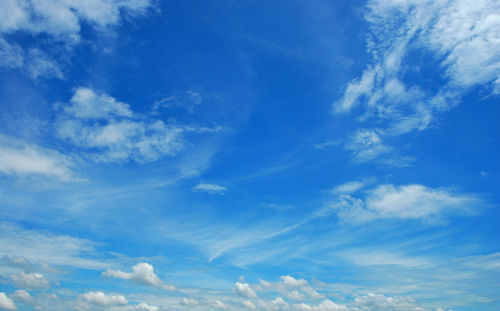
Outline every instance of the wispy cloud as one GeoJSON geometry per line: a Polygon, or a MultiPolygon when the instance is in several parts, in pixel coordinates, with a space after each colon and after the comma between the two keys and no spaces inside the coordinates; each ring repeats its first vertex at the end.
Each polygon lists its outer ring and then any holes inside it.
{"type": "Polygon", "coordinates": [[[13,68],[20,68],[33,78],[44,77],[51,77],[64,78],[61,58],[65,58],[70,50],[81,42],[81,28],[84,23],[90,25],[92,29],[103,32],[120,23],[122,15],[135,16],[144,14],[152,6],[152,2],[148,0],[108,1],[99,0],[90,2],[68,1],[56,1],[52,0],[44,1],[20,0],[22,1],[4,1],[0,6],[0,52],[1,58],[0,65],[13,68]],[[11,41],[10,34],[19,33],[31,36],[32,40],[27,40],[21,44],[11,41]],[[51,46],[50,53],[40,50],[36,45],[37,40],[43,41],[43,46],[51,46]]]}
{"type": "MultiPolygon", "coordinates": [[[[458,103],[462,95],[473,86],[492,84],[492,94],[499,94],[500,69],[499,65],[500,43],[496,38],[500,33],[500,21],[496,15],[500,8],[495,0],[487,0],[474,3],[462,0],[446,1],[393,1],[373,0],[368,2],[365,18],[369,24],[370,32],[367,42],[368,51],[372,56],[372,64],[367,66],[360,77],[355,79],[348,84],[342,97],[334,103],[334,112],[339,113],[348,113],[358,106],[363,106],[364,110],[359,120],[375,119],[380,124],[381,136],[395,136],[426,129],[431,126],[437,114],[444,112],[458,103]],[[412,65],[406,56],[412,51],[423,51],[432,53],[436,61],[438,74],[448,82],[441,85],[437,91],[417,82],[409,82],[402,79],[412,65]]],[[[353,153],[356,160],[370,160],[390,150],[379,143],[363,153],[353,153]]],[[[348,149],[357,149],[348,145],[348,149]]]]}
{"type": "Polygon", "coordinates": [[[202,192],[206,192],[212,194],[220,194],[225,193],[228,189],[227,187],[215,184],[199,184],[195,186],[194,185],[193,190],[202,192]]]}
{"type": "Polygon", "coordinates": [[[0,172],[7,175],[28,176],[43,176],[50,177],[65,181],[76,179],[72,170],[75,165],[74,161],[70,157],[55,150],[45,148],[0,134],[0,172]]]}

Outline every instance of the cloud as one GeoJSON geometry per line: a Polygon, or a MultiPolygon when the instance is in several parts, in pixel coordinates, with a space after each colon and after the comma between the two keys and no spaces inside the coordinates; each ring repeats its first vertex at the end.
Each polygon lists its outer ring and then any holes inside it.
{"type": "Polygon", "coordinates": [[[304,286],[308,285],[308,282],[306,280],[302,279],[296,279],[291,276],[287,275],[285,276],[281,276],[280,281],[286,286],[293,287],[297,287],[304,286]]]}
{"type": "Polygon", "coordinates": [[[328,299],[324,299],[319,305],[315,306],[313,306],[303,303],[293,305],[293,310],[302,311],[348,311],[348,309],[346,306],[337,304],[328,299]]]}
{"type": "Polygon", "coordinates": [[[353,193],[361,189],[361,188],[365,186],[363,182],[359,181],[352,181],[336,186],[332,191],[332,193],[337,194],[348,194],[353,193]]]}
{"type": "Polygon", "coordinates": [[[205,192],[212,194],[221,194],[227,191],[228,190],[227,187],[219,185],[213,184],[199,184],[195,186],[192,188],[196,191],[205,192]]]}
{"type": "Polygon", "coordinates": [[[212,305],[214,308],[219,309],[225,310],[229,308],[228,307],[226,304],[219,300],[215,300],[212,305]]]}
{"type": "Polygon", "coordinates": [[[129,105],[121,102],[116,101],[116,99],[106,94],[96,94],[92,89],[80,87],[75,92],[69,102],[69,105],[63,107],[64,112],[76,118],[83,119],[105,119],[111,117],[132,117],[133,115],[129,105]]]}
{"type": "Polygon", "coordinates": [[[23,257],[33,262],[43,261],[56,265],[70,266],[89,269],[102,269],[108,264],[98,260],[95,255],[97,244],[89,240],[51,233],[39,230],[31,230],[7,223],[0,223],[0,254],[9,254],[12,256],[23,257]],[[95,259],[88,259],[90,255],[95,259]]]}
{"type": "Polygon", "coordinates": [[[167,124],[160,120],[145,120],[131,111],[129,105],[121,102],[106,94],[98,94],[93,89],[79,87],[67,104],[60,104],[62,112],[56,125],[59,138],[69,142],[77,147],[92,160],[100,162],[126,162],[131,161],[142,162],[155,161],[166,156],[173,156],[183,148],[183,134],[185,130],[181,127],[167,124]]]}
{"type": "Polygon", "coordinates": [[[250,301],[244,301],[243,300],[242,305],[249,309],[253,310],[257,309],[256,308],[255,304],[250,301]]]}
{"type": "Polygon", "coordinates": [[[378,157],[383,154],[391,152],[391,147],[384,144],[381,137],[377,131],[375,130],[360,129],[355,132],[350,138],[346,144],[345,149],[353,151],[353,157],[355,161],[360,162],[364,162],[372,160],[378,157]]]}
{"type": "Polygon", "coordinates": [[[166,284],[154,273],[154,269],[152,265],[144,262],[140,262],[132,267],[132,272],[124,272],[120,270],[116,270],[108,269],[102,273],[105,276],[127,280],[131,280],[137,283],[158,287],[169,291],[175,290],[174,286],[166,284]]]}
{"type": "Polygon", "coordinates": [[[33,299],[31,295],[27,291],[23,290],[16,290],[11,296],[14,300],[23,302],[28,303],[32,302],[33,299]]]}
{"type": "Polygon", "coordinates": [[[426,310],[416,305],[416,303],[414,299],[410,297],[387,297],[383,295],[379,295],[370,293],[369,294],[355,298],[352,304],[353,306],[352,310],[355,311],[424,311],[426,310]]]}
{"type": "Polygon", "coordinates": [[[3,255],[0,259],[0,264],[8,266],[18,268],[26,272],[31,272],[37,270],[51,271],[52,272],[55,270],[42,260],[35,264],[31,262],[27,259],[23,257],[15,256],[3,255]]]}
{"type": "Polygon", "coordinates": [[[184,297],[183,297],[180,302],[180,305],[188,306],[197,305],[199,304],[199,301],[195,299],[184,297]]]}
{"type": "Polygon", "coordinates": [[[100,291],[95,292],[91,291],[81,295],[81,299],[91,304],[103,307],[115,306],[126,305],[128,304],[128,300],[124,296],[120,295],[107,295],[100,291]]]}
{"type": "Polygon", "coordinates": [[[66,181],[75,179],[74,175],[71,168],[75,166],[74,162],[67,156],[60,153],[54,150],[48,149],[0,134],[0,173],[5,175],[26,176],[44,176],[66,181]]]}
{"type": "Polygon", "coordinates": [[[38,273],[27,273],[22,272],[19,274],[11,275],[12,282],[18,287],[24,288],[35,289],[44,289],[50,287],[50,283],[42,274],[38,273]]]}
{"type": "Polygon", "coordinates": [[[146,12],[151,6],[151,1],[145,0],[107,1],[103,0],[87,1],[63,1],[49,0],[45,1],[29,0],[7,0],[0,3],[0,56],[3,56],[0,65],[12,68],[18,68],[22,69],[33,78],[37,78],[41,76],[63,78],[62,65],[58,58],[64,58],[72,48],[81,42],[81,28],[82,22],[101,32],[106,31],[112,26],[118,25],[121,20],[121,15],[137,16],[146,12]],[[19,34],[28,35],[31,40],[26,40],[21,43],[12,38],[11,34],[19,34]],[[53,52],[47,54],[36,48],[38,42],[43,42],[44,46],[49,46],[53,52]]]}
{"type": "Polygon", "coordinates": [[[140,304],[135,306],[134,309],[134,310],[139,311],[158,311],[160,310],[159,307],[155,306],[148,305],[147,303],[140,303],[140,304]]]}
{"type": "Polygon", "coordinates": [[[247,298],[255,298],[258,296],[257,295],[250,285],[246,283],[238,281],[238,283],[237,281],[234,288],[234,292],[239,296],[247,298]]]}
{"type": "Polygon", "coordinates": [[[400,135],[413,131],[422,131],[429,127],[437,114],[445,111],[456,105],[462,95],[474,86],[492,84],[492,94],[498,94],[498,87],[500,79],[500,41],[496,39],[500,34],[499,3],[494,0],[485,0],[477,2],[462,0],[443,1],[419,0],[395,1],[373,0],[368,1],[365,19],[368,23],[370,31],[367,41],[367,48],[373,59],[360,76],[348,83],[342,97],[333,104],[335,113],[350,113],[355,107],[362,106],[364,110],[359,120],[375,119],[386,124],[384,131],[387,135],[400,135]],[[437,90],[425,85],[418,80],[404,79],[407,73],[417,69],[408,56],[409,52],[431,53],[437,65],[431,64],[439,77],[446,80],[437,90]]]}
{"type": "Polygon", "coordinates": [[[14,303],[4,292],[0,292],[0,309],[11,310],[17,310],[17,308],[14,303]]]}
{"type": "Polygon", "coordinates": [[[396,186],[389,184],[385,185],[381,185],[367,191],[363,199],[357,198],[347,194],[340,195],[332,204],[333,210],[343,219],[347,221],[364,222],[376,219],[387,219],[391,218],[408,219],[419,219],[436,222],[441,220],[445,215],[460,214],[472,214],[485,205],[477,196],[468,194],[460,194],[448,189],[436,189],[417,184],[396,186]]]}

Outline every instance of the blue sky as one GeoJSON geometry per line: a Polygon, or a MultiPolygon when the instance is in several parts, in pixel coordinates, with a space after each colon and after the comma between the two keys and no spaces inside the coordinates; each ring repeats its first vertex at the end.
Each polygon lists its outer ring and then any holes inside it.
{"type": "Polygon", "coordinates": [[[0,310],[94,310],[153,311],[176,310],[352,311],[473,311],[500,310],[500,211],[500,122],[500,4],[493,0],[246,1],[60,0],[5,0],[0,6],[0,310]]]}

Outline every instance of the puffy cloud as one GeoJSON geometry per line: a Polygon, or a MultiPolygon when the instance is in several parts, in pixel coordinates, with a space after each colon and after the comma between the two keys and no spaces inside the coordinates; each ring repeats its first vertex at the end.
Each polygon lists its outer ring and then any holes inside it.
{"type": "Polygon", "coordinates": [[[70,158],[54,150],[45,148],[19,140],[2,135],[0,135],[0,173],[7,175],[26,176],[32,175],[45,176],[63,180],[70,180],[74,179],[71,169],[74,165],[70,158]]]}
{"type": "Polygon", "coordinates": [[[199,184],[195,186],[192,188],[196,191],[206,192],[212,194],[220,194],[225,192],[228,190],[227,187],[214,184],[199,184]]]}
{"type": "Polygon", "coordinates": [[[27,274],[23,272],[19,274],[11,275],[12,282],[17,286],[22,288],[39,289],[49,288],[50,286],[50,282],[46,279],[45,279],[43,275],[39,273],[29,273],[27,274]]]}
{"type": "Polygon", "coordinates": [[[353,311],[424,311],[426,310],[416,305],[415,300],[410,297],[387,297],[383,295],[379,295],[370,293],[370,294],[363,296],[357,297],[353,302],[353,311]]]}
{"type": "Polygon", "coordinates": [[[256,308],[255,304],[250,301],[243,301],[242,304],[244,306],[247,308],[252,309],[250,310],[255,310],[256,308]]]}
{"type": "Polygon", "coordinates": [[[302,279],[296,279],[291,276],[287,275],[288,276],[281,276],[280,280],[284,285],[292,287],[298,287],[308,285],[308,283],[306,280],[302,279]]]}
{"type": "Polygon", "coordinates": [[[428,220],[432,217],[433,221],[440,221],[442,217],[448,214],[470,214],[485,205],[479,198],[473,195],[456,193],[448,189],[432,188],[417,184],[396,186],[389,184],[385,185],[381,185],[368,191],[364,199],[356,198],[349,195],[341,195],[333,202],[332,207],[342,219],[357,222],[363,222],[379,218],[421,219],[428,220]]]}
{"type": "Polygon", "coordinates": [[[166,156],[173,156],[183,148],[183,128],[169,125],[160,120],[144,120],[134,114],[130,109],[129,105],[121,102],[106,94],[99,94],[88,88],[78,88],[68,104],[60,104],[62,112],[57,123],[57,133],[60,138],[69,142],[80,148],[82,152],[95,161],[110,162],[125,162],[133,160],[139,162],[155,161],[166,156]]]}
{"type": "Polygon", "coordinates": [[[184,297],[183,297],[180,302],[180,304],[186,306],[190,306],[199,304],[199,301],[195,299],[184,297]]]}
{"type": "Polygon", "coordinates": [[[234,292],[239,296],[249,298],[255,298],[258,296],[257,295],[250,285],[246,283],[241,282],[237,281],[234,288],[234,292]]]}
{"type": "Polygon", "coordinates": [[[103,307],[116,306],[123,305],[127,305],[128,303],[127,299],[124,296],[120,295],[107,295],[100,291],[94,292],[91,291],[81,295],[80,297],[85,301],[91,304],[92,304],[103,307]]]}
{"type": "Polygon", "coordinates": [[[301,293],[297,290],[293,290],[287,294],[287,297],[292,300],[303,300],[305,298],[304,294],[301,293]]]}
{"type": "Polygon", "coordinates": [[[138,283],[158,287],[167,290],[175,290],[174,286],[166,284],[154,273],[154,269],[152,265],[144,262],[140,262],[132,267],[132,272],[124,272],[120,270],[116,270],[108,269],[102,273],[105,277],[106,276],[128,280],[131,280],[138,283]]]}
{"type": "Polygon", "coordinates": [[[0,3],[0,55],[3,56],[0,65],[17,68],[21,68],[34,78],[45,76],[63,78],[61,63],[57,60],[60,54],[50,55],[42,52],[36,48],[37,40],[43,41],[45,45],[57,47],[63,46],[63,52],[56,48],[61,54],[69,50],[81,41],[81,26],[83,22],[98,30],[103,31],[120,22],[122,14],[134,16],[144,13],[151,5],[150,0],[131,0],[121,1],[117,0],[109,1],[103,0],[85,1],[67,0],[63,1],[49,0],[42,1],[38,0],[7,0],[0,3]],[[15,42],[10,42],[5,38],[14,33],[21,33],[31,36],[32,40],[19,44],[15,42]]]}
{"type": "Polygon", "coordinates": [[[27,291],[23,290],[16,290],[11,296],[14,300],[19,301],[26,302],[30,302],[33,300],[31,295],[27,291]]]}
{"type": "Polygon", "coordinates": [[[96,94],[92,89],[80,87],[76,90],[70,101],[70,105],[64,107],[63,110],[68,114],[76,118],[87,119],[95,119],[106,118],[114,116],[123,117],[131,117],[133,114],[128,104],[116,101],[116,99],[106,94],[96,94]]]}
{"type": "Polygon", "coordinates": [[[228,306],[226,304],[219,300],[215,300],[212,305],[213,307],[217,309],[221,309],[223,310],[228,309],[228,306]]]}
{"type": "Polygon", "coordinates": [[[0,309],[11,310],[17,310],[17,308],[13,301],[8,297],[7,296],[4,292],[0,292],[0,309]]]}
{"type": "Polygon", "coordinates": [[[134,310],[139,311],[158,311],[160,310],[159,307],[155,306],[148,305],[147,303],[140,303],[140,304],[135,306],[134,309],[134,310]]]}

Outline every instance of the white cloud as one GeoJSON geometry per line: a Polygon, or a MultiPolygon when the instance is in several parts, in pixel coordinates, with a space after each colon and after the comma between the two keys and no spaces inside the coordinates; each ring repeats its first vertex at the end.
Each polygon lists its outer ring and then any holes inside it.
{"type": "Polygon", "coordinates": [[[448,189],[436,189],[417,184],[397,186],[389,184],[385,185],[381,185],[368,191],[363,199],[353,197],[349,195],[342,195],[333,202],[332,207],[343,220],[358,222],[366,222],[374,219],[389,218],[412,219],[419,219],[436,222],[441,221],[444,216],[452,214],[469,214],[473,213],[485,205],[478,197],[473,195],[456,193],[448,189]]]}
{"type": "Polygon", "coordinates": [[[4,292],[0,292],[0,309],[11,310],[17,310],[17,308],[14,303],[4,292]]]}
{"type": "Polygon", "coordinates": [[[255,298],[258,296],[257,295],[250,285],[246,283],[241,282],[237,281],[234,288],[234,292],[239,296],[249,298],[255,298]]]}
{"type": "Polygon", "coordinates": [[[383,143],[382,139],[376,130],[359,129],[351,136],[349,141],[345,145],[346,149],[353,151],[353,156],[354,160],[360,162],[364,162],[372,160],[378,157],[382,154],[391,152],[391,148],[383,143]]]}
{"type": "Polygon", "coordinates": [[[84,258],[91,256],[95,258],[95,250],[97,246],[94,242],[87,240],[64,235],[49,233],[43,231],[26,229],[6,223],[0,223],[0,254],[9,254],[12,256],[21,256],[33,262],[43,261],[56,265],[72,266],[89,269],[102,269],[107,264],[96,259],[92,259],[84,258]]]}
{"type": "Polygon", "coordinates": [[[196,191],[206,192],[212,194],[220,194],[225,192],[228,190],[227,187],[219,185],[213,184],[199,184],[195,186],[192,188],[196,191]]]}
{"type": "Polygon", "coordinates": [[[366,295],[355,298],[352,304],[354,306],[353,311],[424,311],[426,310],[416,305],[415,300],[410,297],[387,297],[383,295],[379,295],[370,293],[366,295]]]}
{"type": "Polygon", "coordinates": [[[53,0],[7,0],[0,3],[0,55],[4,56],[0,64],[4,66],[22,68],[32,77],[47,76],[62,78],[61,64],[57,59],[62,55],[67,54],[69,50],[81,41],[81,24],[85,22],[96,30],[104,31],[110,27],[119,24],[122,14],[133,16],[145,13],[151,5],[150,0],[131,0],[121,1],[115,0],[111,1],[101,0],[86,1],[70,0],[59,1],[53,0]],[[19,44],[15,42],[9,42],[5,39],[14,32],[30,35],[32,40],[19,44]],[[64,47],[52,49],[60,51],[49,55],[41,52],[35,47],[37,39],[43,40],[44,44],[54,47],[64,47]]]}
{"type": "Polygon", "coordinates": [[[23,290],[16,290],[11,296],[14,300],[23,302],[27,303],[32,302],[33,299],[31,295],[27,291],[23,290]]]}
{"type": "Polygon", "coordinates": [[[74,165],[70,158],[54,150],[48,149],[16,139],[5,136],[0,134],[0,173],[8,175],[26,176],[31,175],[47,176],[63,180],[70,180],[74,179],[71,169],[74,165]]]}
{"type": "Polygon", "coordinates": [[[64,106],[63,109],[66,113],[80,119],[96,119],[107,118],[115,116],[122,117],[132,117],[133,114],[128,104],[116,101],[116,99],[106,94],[96,94],[92,89],[81,87],[75,90],[75,93],[69,101],[70,105],[64,106]]]}
{"type": "Polygon", "coordinates": [[[386,124],[384,131],[387,135],[399,135],[414,131],[420,131],[429,127],[436,115],[454,106],[462,95],[473,86],[492,84],[492,93],[497,93],[500,79],[500,20],[499,16],[500,4],[494,0],[482,0],[478,1],[458,0],[447,1],[419,0],[389,1],[385,0],[368,0],[365,18],[370,28],[370,35],[367,41],[367,47],[372,56],[372,65],[367,66],[360,78],[356,78],[348,84],[342,97],[334,103],[334,111],[338,113],[347,113],[357,106],[364,106],[364,111],[359,120],[374,118],[386,124]],[[421,51],[432,52],[438,65],[434,69],[441,70],[440,76],[448,81],[437,90],[432,90],[416,81],[403,83],[401,77],[413,68],[406,58],[409,51],[421,51]]]}
{"type": "Polygon", "coordinates": [[[228,309],[228,306],[226,304],[219,300],[215,300],[212,305],[213,307],[217,309],[221,309],[223,310],[228,309]]]}
{"type": "Polygon", "coordinates": [[[68,104],[59,104],[63,108],[57,126],[57,132],[58,136],[80,148],[87,156],[96,161],[109,162],[125,162],[133,160],[139,162],[155,161],[166,156],[173,156],[183,148],[183,136],[184,128],[166,124],[160,120],[144,120],[131,111],[129,105],[121,102],[106,94],[99,94],[88,88],[78,88],[68,104]]]}
{"type": "Polygon", "coordinates": [[[124,296],[120,295],[107,295],[104,293],[100,291],[94,292],[91,291],[81,295],[81,298],[88,303],[103,307],[116,306],[123,305],[127,305],[128,303],[127,299],[124,296]]]}
{"type": "Polygon", "coordinates": [[[291,276],[287,275],[285,276],[281,276],[281,278],[280,279],[283,284],[290,287],[297,287],[304,286],[308,285],[308,282],[306,280],[302,279],[296,279],[291,276]]]}
{"type": "Polygon", "coordinates": [[[29,273],[27,274],[23,272],[19,274],[11,275],[12,282],[18,287],[24,288],[35,289],[41,289],[48,288],[50,287],[50,283],[42,274],[38,273],[29,273]]]}
{"type": "Polygon", "coordinates": [[[158,311],[160,310],[159,307],[155,306],[149,305],[146,303],[140,303],[140,304],[135,306],[134,309],[134,310],[139,311],[158,311]]]}
{"type": "Polygon", "coordinates": [[[360,181],[352,181],[336,186],[332,191],[332,193],[337,194],[344,194],[344,193],[348,194],[353,193],[364,187],[364,183],[360,181]]]}
{"type": "Polygon", "coordinates": [[[106,276],[127,280],[131,280],[138,283],[158,287],[167,290],[175,290],[174,286],[166,284],[154,273],[154,269],[152,265],[144,262],[140,262],[132,267],[132,272],[124,272],[120,270],[116,270],[108,269],[102,273],[105,277],[106,276]]]}
{"type": "Polygon", "coordinates": [[[255,304],[250,301],[243,301],[242,304],[244,306],[247,308],[252,309],[250,310],[255,310],[256,308],[255,304]]]}
{"type": "Polygon", "coordinates": [[[187,306],[198,305],[199,303],[199,301],[195,299],[191,298],[183,297],[180,302],[181,305],[187,306]]]}
{"type": "Polygon", "coordinates": [[[291,299],[292,300],[301,301],[299,300],[304,300],[305,297],[304,294],[303,294],[297,290],[293,290],[287,294],[287,298],[291,299]]]}

